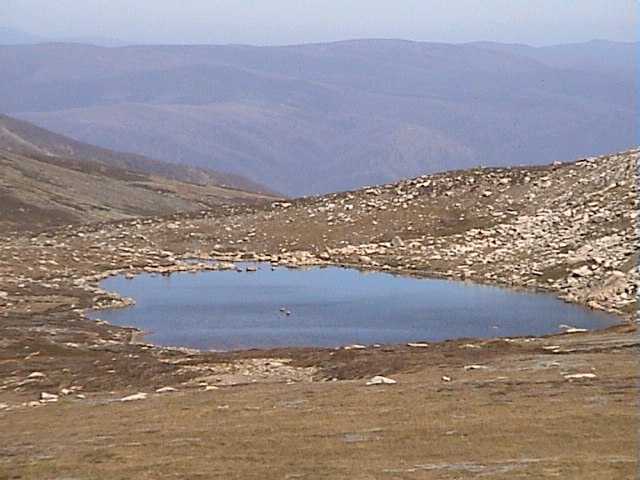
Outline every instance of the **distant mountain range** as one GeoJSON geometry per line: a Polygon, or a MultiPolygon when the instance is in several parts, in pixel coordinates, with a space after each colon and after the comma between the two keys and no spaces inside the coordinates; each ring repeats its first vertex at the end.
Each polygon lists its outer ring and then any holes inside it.
{"type": "Polygon", "coordinates": [[[43,39],[35,35],[16,29],[5,27],[0,27],[0,45],[10,45],[29,44],[33,44],[40,43],[43,39]]]}
{"type": "Polygon", "coordinates": [[[0,110],[49,129],[102,147],[138,153],[162,160],[239,174],[287,194],[299,195],[349,189],[442,170],[483,165],[537,164],[626,149],[638,143],[636,64],[637,44],[601,41],[541,48],[481,42],[459,45],[388,40],[361,40],[279,47],[225,46],[143,46],[107,48],[75,44],[49,44],[0,47],[3,81],[0,91],[0,110]]]}
{"type": "Polygon", "coordinates": [[[0,45],[30,45],[46,43],[80,43],[108,47],[123,46],[128,43],[115,39],[103,37],[73,37],[51,38],[38,36],[33,34],[16,29],[5,27],[0,27],[0,45]]]}

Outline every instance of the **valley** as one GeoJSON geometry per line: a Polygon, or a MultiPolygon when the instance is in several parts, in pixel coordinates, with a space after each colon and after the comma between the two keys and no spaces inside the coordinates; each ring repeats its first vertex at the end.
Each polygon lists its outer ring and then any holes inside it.
{"type": "Polygon", "coordinates": [[[0,62],[3,66],[3,88],[0,92],[0,111],[87,143],[119,151],[133,152],[163,161],[238,174],[291,197],[349,190],[452,169],[540,164],[627,149],[637,145],[636,43],[598,41],[536,48],[523,45],[476,42],[461,44],[373,39],[347,41],[284,46],[210,45],[99,47],[91,45],[55,43],[35,45],[0,46],[0,62]]]}

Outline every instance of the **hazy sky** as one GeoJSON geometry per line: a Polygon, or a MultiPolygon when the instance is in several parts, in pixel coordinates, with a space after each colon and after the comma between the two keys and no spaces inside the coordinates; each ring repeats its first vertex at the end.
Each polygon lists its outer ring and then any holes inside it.
{"type": "Polygon", "coordinates": [[[133,42],[283,44],[371,37],[453,42],[484,40],[538,44],[562,43],[600,38],[616,40],[637,40],[638,0],[258,0],[0,0],[0,27],[10,27],[47,37],[111,37],[133,42]]]}

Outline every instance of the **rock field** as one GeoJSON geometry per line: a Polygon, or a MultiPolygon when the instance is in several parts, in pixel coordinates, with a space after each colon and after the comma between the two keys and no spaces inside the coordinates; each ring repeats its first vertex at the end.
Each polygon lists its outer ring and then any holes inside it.
{"type": "MultiPolygon", "coordinates": [[[[573,388],[568,382],[588,382],[590,392],[624,389],[626,406],[632,399],[633,365],[628,355],[637,353],[637,301],[640,282],[638,208],[639,149],[611,155],[536,168],[484,168],[438,174],[352,192],[248,206],[222,206],[201,212],[87,225],[71,225],[35,233],[5,235],[0,241],[0,421],[34,408],[53,409],[72,405],[107,405],[120,399],[135,406],[185,392],[204,392],[253,386],[358,383],[373,392],[401,387],[406,375],[434,368],[434,385],[454,385],[460,395],[474,383],[457,384],[456,377],[498,375],[509,377],[510,362],[541,362],[550,355],[565,358],[558,392],[573,388]],[[565,300],[620,315],[620,325],[605,332],[578,332],[538,339],[516,339],[373,347],[363,345],[337,349],[287,349],[240,352],[203,352],[145,344],[139,331],[86,320],[85,309],[123,307],[136,301],[99,289],[99,281],[110,275],[146,272],[169,275],[173,272],[236,268],[234,262],[257,260],[295,268],[329,264],[414,275],[445,278],[551,292],[565,300]],[[600,384],[599,362],[603,371],[614,372],[611,386],[600,384]]],[[[418,471],[446,473],[416,478],[475,478],[485,471],[460,464],[468,476],[456,477],[455,470],[426,467],[418,471]]],[[[3,468],[13,461],[0,446],[0,478],[31,478],[2,476],[3,468]]],[[[388,478],[414,478],[411,474],[391,471],[388,478]]],[[[512,384],[514,395],[521,401],[527,394],[512,384]]],[[[560,397],[558,407],[563,412],[571,407],[560,397]]],[[[19,463],[30,457],[17,449],[19,463]]],[[[627,422],[638,418],[625,410],[627,422]]],[[[567,392],[566,401],[575,401],[575,395],[567,392]]],[[[620,471],[631,471],[633,460],[620,471]]]]}

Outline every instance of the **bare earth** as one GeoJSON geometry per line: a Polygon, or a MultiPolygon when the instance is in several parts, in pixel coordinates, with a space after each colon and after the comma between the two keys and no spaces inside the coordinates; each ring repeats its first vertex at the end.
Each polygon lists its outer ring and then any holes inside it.
{"type": "Polygon", "coordinates": [[[638,473],[638,340],[636,322],[638,282],[637,178],[638,151],[568,164],[534,169],[476,170],[443,174],[345,194],[252,206],[220,207],[197,213],[61,228],[37,234],[13,234],[0,240],[0,479],[317,478],[381,479],[633,479],[638,473]],[[96,287],[100,279],[113,273],[159,272],[213,268],[207,265],[188,265],[182,260],[194,257],[226,260],[257,259],[295,266],[337,264],[416,275],[450,278],[552,292],[568,300],[619,314],[620,325],[602,332],[570,333],[542,338],[465,339],[422,346],[401,345],[215,353],[156,347],[142,342],[139,332],[85,319],[84,308],[124,305],[125,301],[96,287]],[[394,379],[397,384],[365,386],[375,374],[394,379]]]}

